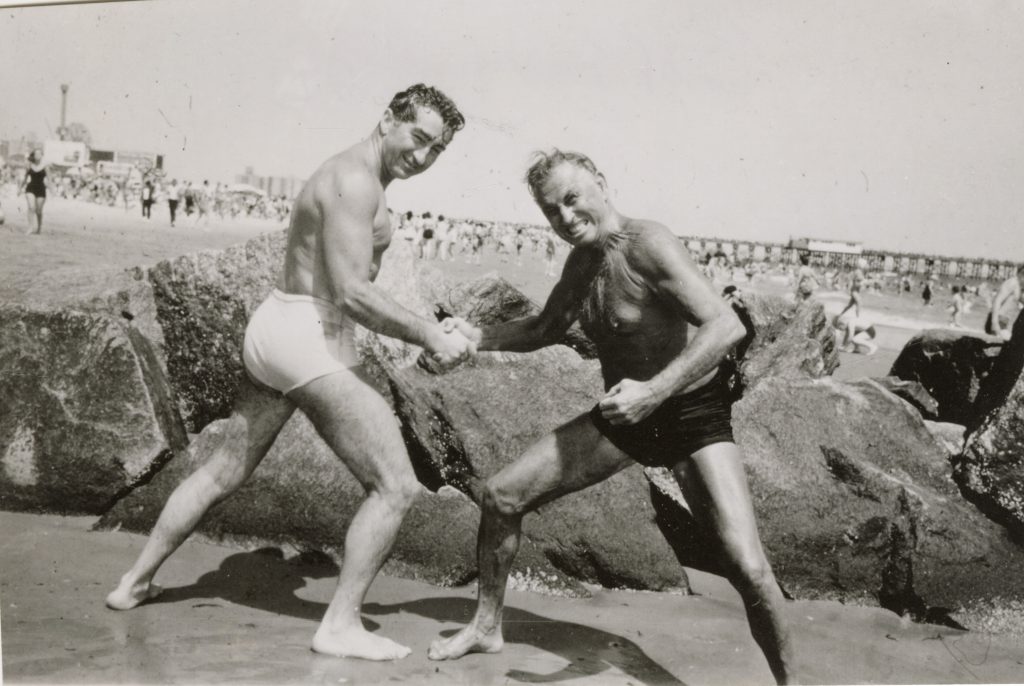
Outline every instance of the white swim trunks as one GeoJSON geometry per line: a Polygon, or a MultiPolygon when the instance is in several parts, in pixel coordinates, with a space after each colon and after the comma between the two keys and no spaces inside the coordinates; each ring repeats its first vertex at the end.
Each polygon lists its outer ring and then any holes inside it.
{"type": "Polygon", "coordinates": [[[353,367],[359,363],[354,340],[355,323],[331,302],[313,296],[290,294],[275,289],[252,315],[246,329],[243,347],[243,361],[248,372],[258,381],[283,393],[287,393],[325,375],[353,367]]]}

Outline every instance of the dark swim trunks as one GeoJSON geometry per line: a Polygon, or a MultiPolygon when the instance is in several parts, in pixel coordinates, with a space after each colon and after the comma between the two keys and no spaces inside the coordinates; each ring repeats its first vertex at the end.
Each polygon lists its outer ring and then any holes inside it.
{"type": "Polygon", "coordinates": [[[734,442],[731,426],[731,398],[725,375],[721,369],[712,380],[696,390],[669,398],[648,417],[633,425],[612,425],[601,414],[599,406],[595,406],[590,413],[590,417],[599,432],[636,461],[643,465],[671,467],[706,446],[721,442],[734,442]]]}

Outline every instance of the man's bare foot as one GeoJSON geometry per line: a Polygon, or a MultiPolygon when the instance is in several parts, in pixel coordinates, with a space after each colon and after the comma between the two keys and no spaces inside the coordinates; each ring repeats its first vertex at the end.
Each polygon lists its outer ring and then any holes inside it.
{"type": "Polygon", "coordinates": [[[411,653],[411,649],[382,636],[377,636],[361,628],[341,633],[331,634],[321,627],[315,634],[312,644],[312,650],[318,653],[340,657],[349,657],[381,661],[402,659],[411,653]]]}
{"type": "Polygon", "coordinates": [[[126,610],[131,609],[146,601],[156,597],[162,592],[163,588],[150,582],[129,584],[123,576],[121,582],[118,587],[107,596],[106,604],[110,609],[119,610],[126,610]]]}
{"type": "Polygon", "coordinates": [[[458,633],[448,638],[435,640],[431,645],[428,651],[428,658],[432,660],[440,660],[457,659],[469,653],[496,653],[501,651],[503,647],[503,638],[500,628],[490,632],[486,632],[471,624],[458,633]]]}

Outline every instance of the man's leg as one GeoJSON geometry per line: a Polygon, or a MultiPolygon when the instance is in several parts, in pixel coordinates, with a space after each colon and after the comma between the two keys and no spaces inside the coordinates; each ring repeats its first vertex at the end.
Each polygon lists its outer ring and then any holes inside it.
{"type": "Polygon", "coordinates": [[[858,304],[854,294],[851,291],[850,298],[845,306],[837,316],[838,317],[842,317],[845,313],[858,304]]]}
{"type": "Polygon", "coordinates": [[[373,388],[361,379],[358,368],[323,376],[288,395],[311,420],[320,435],[366,489],[367,497],[350,522],[344,544],[344,558],[336,592],[314,637],[312,647],[314,651],[334,655],[379,660],[401,659],[410,652],[409,648],[366,631],[362,623],[361,608],[366,592],[391,550],[403,519],[421,490],[405,448],[398,423],[386,402],[373,388]]]}
{"type": "Polygon", "coordinates": [[[161,565],[185,540],[211,506],[232,493],[245,481],[269,450],[281,428],[294,411],[294,404],[279,394],[258,388],[245,377],[240,387],[234,407],[221,440],[202,465],[178,486],[167,501],[137,561],[121,579],[118,587],[107,596],[106,603],[111,609],[124,610],[129,609],[157,595],[162,590],[151,581],[161,565]]]}
{"type": "Polygon", "coordinates": [[[711,529],[722,544],[723,563],[730,581],[739,592],[745,607],[752,635],[762,650],[778,683],[795,683],[794,659],[788,630],[783,617],[784,599],[762,548],[739,449],[734,443],[723,442],[707,446],[676,466],[674,470],[678,482],[696,520],[711,529]]]}
{"type": "Polygon", "coordinates": [[[35,202],[36,228],[35,233],[41,233],[41,230],[43,218],[43,209],[46,201],[46,197],[36,197],[35,202]]]}
{"type": "Polygon", "coordinates": [[[433,642],[427,656],[433,660],[454,659],[471,652],[499,652],[502,647],[501,615],[508,574],[519,546],[522,518],[525,513],[560,496],[602,481],[632,463],[631,459],[601,435],[587,415],[582,415],[539,439],[515,462],[507,466],[487,481],[482,498],[482,515],[477,548],[479,580],[476,614],[470,624],[454,636],[433,642]]]}

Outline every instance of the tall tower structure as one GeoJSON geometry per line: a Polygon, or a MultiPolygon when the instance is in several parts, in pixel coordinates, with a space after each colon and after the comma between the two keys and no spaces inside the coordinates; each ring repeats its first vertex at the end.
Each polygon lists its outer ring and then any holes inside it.
{"type": "Polygon", "coordinates": [[[60,140],[65,140],[67,131],[66,124],[66,117],[67,95],[69,88],[69,84],[61,84],[60,88],[62,94],[61,105],[60,126],[58,130],[58,136],[60,140]]]}

